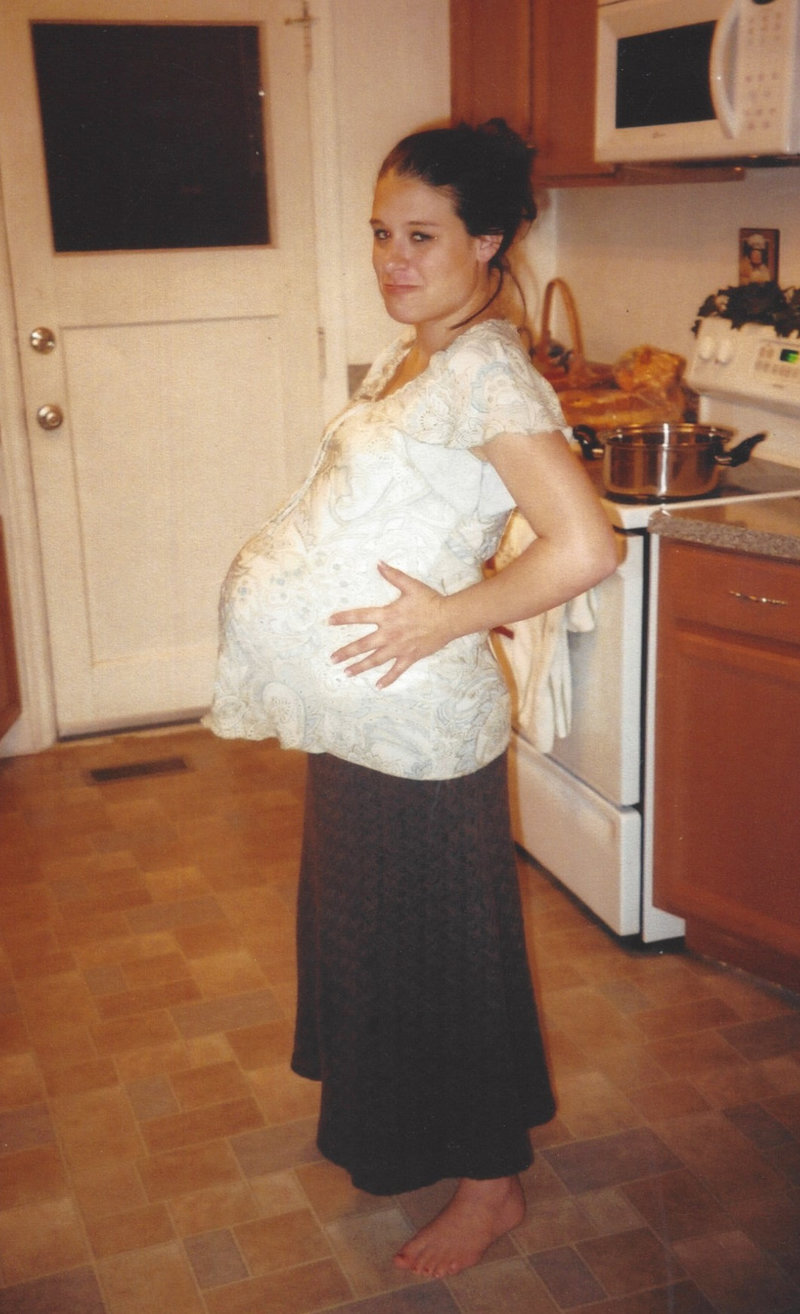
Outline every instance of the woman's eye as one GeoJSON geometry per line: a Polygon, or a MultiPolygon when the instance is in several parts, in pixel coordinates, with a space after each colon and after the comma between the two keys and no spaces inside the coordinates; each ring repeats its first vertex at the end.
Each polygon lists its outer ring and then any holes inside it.
{"type": "Polygon", "coordinates": [[[422,242],[426,242],[431,240],[431,234],[423,232],[416,232],[412,234],[412,240],[419,243],[422,242]]]}
{"type": "Polygon", "coordinates": [[[384,241],[388,238],[388,234],[387,230],[383,229],[373,229],[373,234],[374,240],[380,242],[384,241]]]}

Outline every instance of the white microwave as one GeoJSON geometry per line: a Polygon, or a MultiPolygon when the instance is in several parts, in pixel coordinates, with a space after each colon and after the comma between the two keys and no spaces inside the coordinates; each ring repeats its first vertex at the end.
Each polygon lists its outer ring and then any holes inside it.
{"type": "Polygon", "coordinates": [[[710,160],[734,157],[794,155],[800,153],[800,0],[598,0],[595,156],[599,162],[710,160]]]}

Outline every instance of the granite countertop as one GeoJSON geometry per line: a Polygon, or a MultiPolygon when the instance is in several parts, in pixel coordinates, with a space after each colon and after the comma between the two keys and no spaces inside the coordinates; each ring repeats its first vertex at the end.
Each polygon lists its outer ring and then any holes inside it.
{"type": "Polygon", "coordinates": [[[671,510],[667,508],[659,509],[649,521],[649,530],[662,536],[732,551],[800,562],[800,495],[766,500],[754,500],[671,510]]]}

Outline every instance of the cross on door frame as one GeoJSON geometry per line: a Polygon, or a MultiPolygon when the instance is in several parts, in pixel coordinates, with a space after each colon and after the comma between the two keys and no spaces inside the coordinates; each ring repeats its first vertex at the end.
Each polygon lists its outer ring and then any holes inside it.
{"type": "Polygon", "coordinates": [[[311,70],[313,54],[311,28],[319,20],[311,14],[309,0],[303,0],[301,16],[293,18],[286,18],[284,22],[286,26],[295,25],[302,26],[304,31],[304,45],[307,71],[311,70]]]}

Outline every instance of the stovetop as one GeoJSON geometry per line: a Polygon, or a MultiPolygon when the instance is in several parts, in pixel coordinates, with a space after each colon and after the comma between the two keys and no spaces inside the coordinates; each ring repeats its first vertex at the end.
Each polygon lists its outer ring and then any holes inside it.
{"type": "Polygon", "coordinates": [[[645,530],[651,517],[659,510],[722,505],[754,498],[769,499],[796,496],[800,493],[800,356],[797,339],[783,339],[770,327],[749,324],[735,330],[727,320],[712,317],[704,322],[686,378],[698,394],[699,420],[731,429],[736,441],[764,430],[769,437],[758,449],[759,454],[737,468],[721,467],[716,490],[699,498],[625,503],[606,496],[602,479],[602,460],[584,462],[614,527],[621,530],[645,530]]]}
{"type": "Polygon", "coordinates": [[[613,525],[620,530],[641,530],[646,528],[652,515],[661,509],[698,508],[707,505],[719,505],[754,498],[766,499],[797,496],[800,492],[800,467],[781,464],[753,456],[749,461],[739,467],[729,468],[721,467],[716,490],[693,499],[623,502],[610,497],[605,493],[602,477],[602,460],[585,462],[584,466],[602,499],[607,514],[613,525]]]}

